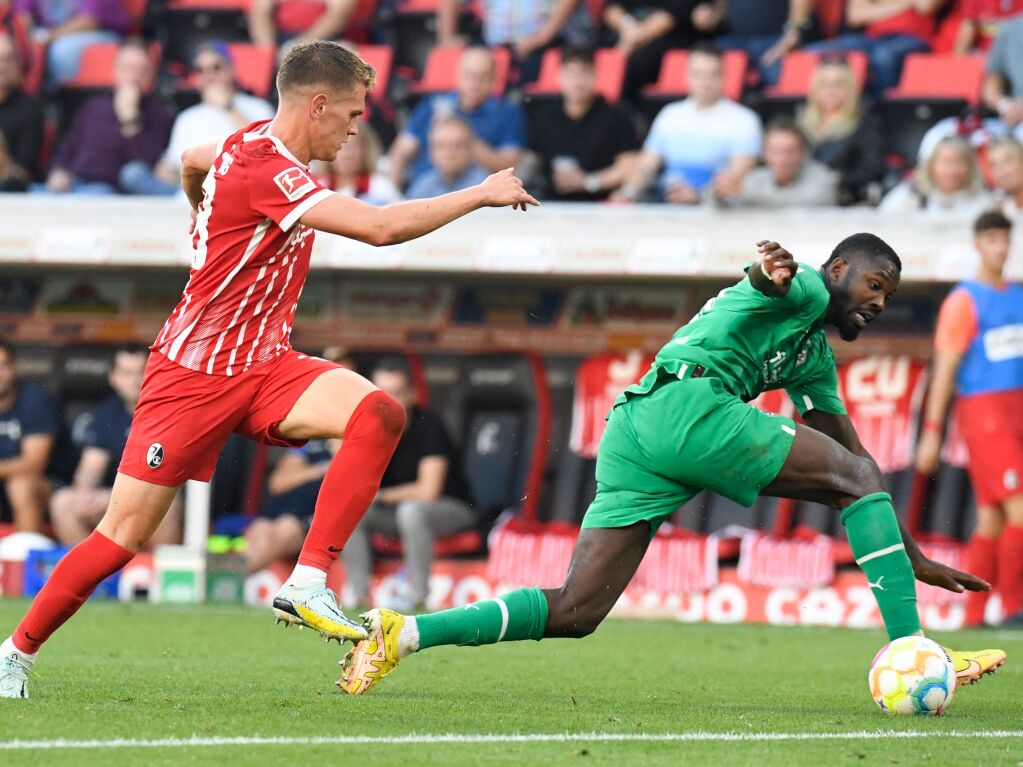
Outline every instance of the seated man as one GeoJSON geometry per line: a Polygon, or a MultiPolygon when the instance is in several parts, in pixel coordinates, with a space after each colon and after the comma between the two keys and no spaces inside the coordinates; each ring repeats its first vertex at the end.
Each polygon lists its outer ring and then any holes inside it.
{"type": "Polygon", "coordinates": [[[728,99],[723,94],[722,52],[712,45],[700,45],[692,51],[688,59],[689,97],[664,107],[654,120],[643,148],[629,177],[614,197],[620,200],[636,200],[646,195],[647,190],[662,169],[656,199],[675,204],[695,204],[712,196],[726,201],[736,198],[741,192],[742,179],[754,165],[761,149],[761,127],[759,118],[751,110],[728,99]]]}
{"type": "Polygon", "coordinates": [[[59,430],[59,410],[52,398],[36,383],[17,380],[15,368],[15,355],[13,347],[0,340],[0,491],[0,512],[11,515],[16,531],[41,532],[51,488],[46,472],[59,430]]]}
{"type": "Polygon", "coordinates": [[[36,101],[21,88],[22,74],[14,38],[0,31],[0,191],[25,191],[30,181],[35,177],[42,142],[44,120],[42,110],[36,101]]]}
{"type": "Polygon", "coordinates": [[[474,162],[472,149],[474,140],[471,125],[457,117],[444,117],[435,121],[429,136],[429,152],[432,168],[420,176],[410,185],[407,195],[410,200],[437,196],[467,188],[483,181],[488,175],[486,171],[474,162]]]}
{"type": "Polygon", "coordinates": [[[477,516],[469,502],[469,488],[462,473],[460,458],[439,416],[415,404],[415,394],[409,374],[403,364],[383,361],[372,374],[373,383],[400,402],[408,413],[406,428],[384,475],[378,495],[347,542],[341,556],[346,569],[347,585],[353,603],[368,604],[372,560],[369,536],[374,531],[401,538],[409,582],[409,604],[424,606],[427,600],[434,539],[471,528],[477,523],[477,516]]]}
{"type": "Polygon", "coordinates": [[[764,165],[749,172],[743,180],[741,196],[738,200],[741,204],[763,208],[834,206],[838,204],[839,175],[808,156],[806,137],[791,118],[781,117],[771,122],[765,134],[763,155],[764,165]]]}
{"type": "Polygon", "coordinates": [[[639,145],[636,129],[629,116],[621,107],[610,105],[596,90],[597,81],[594,60],[594,50],[587,46],[568,46],[562,50],[561,83],[561,99],[536,115],[535,130],[531,130],[531,149],[540,155],[547,188],[547,196],[553,199],[583,201],[604,199],[622,184],[632,167],[639,145]]]}
{"type": "MultiPolygon", "coordinates": [[[[95,528],[108,505],[116,469],[120,462],[141,388],[142,379],[149,352],[142,346],[124,346],[116,352],[108,379],[114,393],[94,408],[84,439],[84,448],[71,485],[58,490],[53,497],[50,509],[56,536],[63,546],[73,546],[86,538],[95,528]]],[[[180,542],[181,505],[176,503],[151,538],[153,545],[180,542]]]]}
{"type": "Polygon", "coordinates": [[[457,92],[422,99],[414,109],[407,125],[394,142],[389,153],[390,175],[396,185],[404,189],[406,179],[413,181],[431,169],[431,163],[426,151],[430,131],[435,117],[454,115],[467,121],[475,134],[472,150],[474,162],[491,173],[517,165],[526,142],[524,113],[519,106],[492,94],[496,63],[486,48],[469,48],[462,56],[459,64],[457,92]]]}

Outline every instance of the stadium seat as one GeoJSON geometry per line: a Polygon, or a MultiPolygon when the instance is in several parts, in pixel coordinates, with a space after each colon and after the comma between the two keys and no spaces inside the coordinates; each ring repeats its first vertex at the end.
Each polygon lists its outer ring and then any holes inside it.
{"type": "MultiPolygon", "coordinates": [[[[809,91],[814,72],[822,59],[835,58],[802,51],[792,51],[783,58],[778,84],[765,89],[765,96],[772,99],[805,99],[809,91]]],[[[848,64],[858,85],[861,89],[865,86],[868,70],[868,62],[866,54],[858,51],[851,51],[842,56],[848,64]]]]}
{"type": "Polygon", "coordinates": [[[123,5],[128,12],[131,19],[131,32],[134,34],[141,34],[144,21],[148,10],[149,0],[124,0],[123,5]]]}
{"type": "Polygon", "coordinates": [[[921,534],[926,541],[951,542],[968,538],[972,530],[965,525],[966,518],[974,513],[975,502],[967,471],[962,468],[943,463],[927,487],[928,495],[924,508],[924,519],[921,534]]]}
{"type": "MultiPolygon", "coordinates": [[[[687,72],[688,50],[670,50],[663,57],[657,81],[644,89],[643,94],[648,99],[659,103],[681,99],[688,95],[688,76],[687,72]]],[[[729,50],[724,52],[723,60],[724,74],[724,93],[728,98],[737,101],[741,98],[746,76],[748,57],[744,51],[729,50]]]]}
{"type": "Polygon", "coordinates": [[[56,390],[55,383],[57,367],[57,347],[46,343],[30,343],[15,345],[16,363],[16,368],[19,379],[31,380],[47,388],[52,392],[56,390]]]}
{"type": "MultiPolygon", "coordinates": [[[[85,48],[81,57],[79,69],[75,77],[71,80],[64,83],[63,87],[70,89],[99,89],[112,88],[114,84],[114,66],[119,47],[117,43],[96,43],[85,48]]],[[[149,52],[155,71],[159,71],[162,49],[159,43],[150,43],[149,52]]]]}
{"type": "Polygon", "coordinates": [[[245,42],[249,41],[247,19],[250,0],[170,0],[162,11],[156,17],[157,34],[164,46],[166,61],[179,69],[186,68],[191,62],[195,49],[203,42],[215,39],[231,42],[245,42]]]}
{"type": "MultiPolygon", "coordinates": [[[[264,46],[248,43],[229,43],[228,48],[234,62],[235,78],[238,87],[260,98],[269,98],[273,89],[273,81],[276,64],[276,49],[272,46],[264,46]]],[[[180,80],[177,86],[179,90],[194,91],[197,87],[197,76],[193,73],[180,80]]]]}
{"type": "Polygon", "coordinates": [[[71,431],[72,438],[76,445],[80,446],[94,407],[111,393],[108,376],[112,366],[115,348],[107,345],[85,344],[72,344],[58,350],[56,361],[56,389],[63,406],[64,417],[71,431]]]}
{"type": "MultiPolygon", "coordinates": [[[[465,48],[450,46],[434,47],[430,52],[421,78],[411,86],[412,93],[420,95],[449,92],[456,89],[458,65],[465,48]]],[[[492,49],[496,67],[493,93],[498,96],[503,94],[507,85],[511,61],[510,52],[504,48],[492,49]]]]}
{"type": "MultiPolygon", "coordinates": [[[[596,51],[595,63],[597,78],[597,90],[608,102],[615,103],[620,100],[625,68],[625,58],[618,49],[609,48],[596,51]]],[[[560,95],[560,81],[561,51],[557,49],[549,49],[543,56],[538,80],[524,88],[526,94],[532,97],[547,97],[560,95]]]]}
{"type": "Polygon", "coordinates": [[[376,83],[375,90],[380,93],[386,94],[388,91],[394,57],[394,51],[389,45],[359,45],[358,52],[366,62],[373,66],[376,72],[376,83]]]}

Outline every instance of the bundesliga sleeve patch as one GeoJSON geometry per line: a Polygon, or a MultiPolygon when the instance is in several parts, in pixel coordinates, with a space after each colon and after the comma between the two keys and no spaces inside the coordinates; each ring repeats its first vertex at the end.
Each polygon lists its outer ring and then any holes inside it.
{"type": "Polygon", "coordinates": [[[309,177],[305,171],[297,167],[291,167],[274,176],[274,181],[284,194],[289,202],[296,202],[308,193],[316,188],[316,183],[309,177]]]}

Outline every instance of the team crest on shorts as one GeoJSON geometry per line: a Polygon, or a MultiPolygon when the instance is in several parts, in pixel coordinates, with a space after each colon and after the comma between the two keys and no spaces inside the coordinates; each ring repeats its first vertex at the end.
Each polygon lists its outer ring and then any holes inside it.
{"type": "Polygon", "coordinates": [[[148,448],[146,461],[148,466],[152,469],[156,469],[163,463],[164,457],[164,447],[159,443],[153,443],[148,448]]]}

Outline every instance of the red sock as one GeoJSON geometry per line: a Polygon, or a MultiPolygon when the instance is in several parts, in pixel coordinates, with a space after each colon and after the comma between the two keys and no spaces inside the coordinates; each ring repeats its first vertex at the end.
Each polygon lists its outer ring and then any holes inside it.
{"type": "Polygon", "coordinates": [[[998,551],[998,583],[1003,605],[1003,612],[1005,616],[1011,616],[1023,610],[1023,526],[1011,525],[1006,525],[1003,530],[998,551]]]}
{"type": "Polygon", "coordinates": [[[60,560],[42,589],[36,596],[28,612],[12,636],[13,643],[22,652],[32,654],[66,621],[76,612],[92,593],[98,584],[124,566],[134,557],[134,553],[122,547],[99,532],[93,532],[90,536],[77,545],[60,560]]]}
{"type": "MultiPolygon", "coordinates": [[[[997,561],[998,543],[997,539],[983,537],[975,533],[967,544],[966,557],[966,566],[968,571],[994,585],[997,577],[997,561]]],[[[985,611],[990,592],[967,592],[965,615],[965,625],[969,627],[975,627],[983,625],[985,611]]]]}
{"type": "Polygon", "coordinates": [[[355,409],[349,421],[341,445],[326,472],[317,499],[311,526],[297,563],[326,571],[336,559],[351,533],[370,505],[379,489],[381,479],[404,430],[405,414],[401,404],[382,391],[374,391],[365,397],[355,409]]]}

